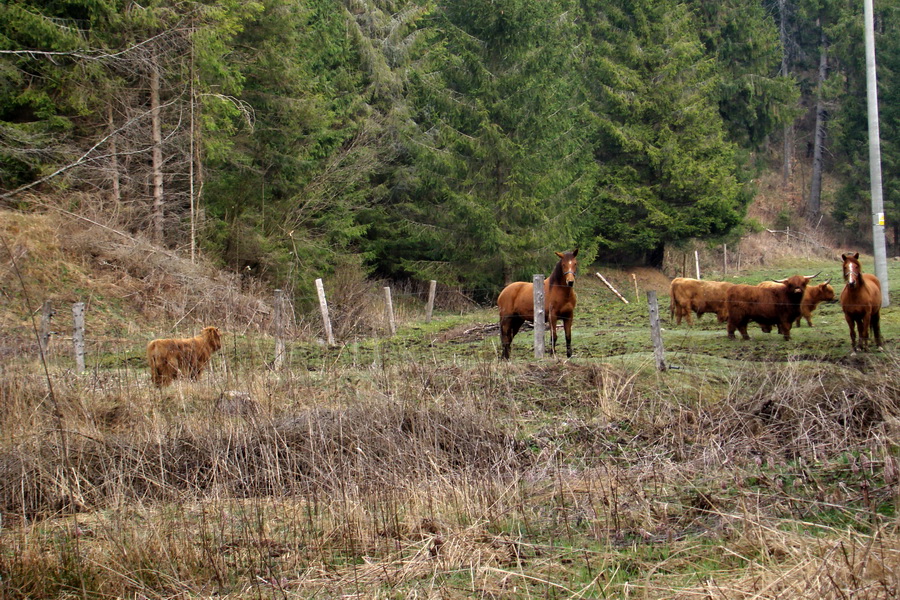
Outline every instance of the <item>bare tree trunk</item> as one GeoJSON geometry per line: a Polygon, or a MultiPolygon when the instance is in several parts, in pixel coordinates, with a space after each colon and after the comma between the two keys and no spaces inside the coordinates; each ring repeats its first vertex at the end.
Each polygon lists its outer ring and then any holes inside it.
{"type": "Polygon", "coordinates": [[[152,64],[150,74],[151,116],[152,142],[153,146],[152,155],[153,207],[153,229],[154,241],[158,244],[164,244],[164,230],[163,226],[164,208],[162,162],[162,142],[160,108],[160,78],[157,64],[152,64]]]}
{"type": "Polygon", "coordinates": [[[821,193],[823,169],[823,153],[826,130],[826,121],[827,115],[824,98],[824,84],[827,74],[827,53],[824,29],[821,33],[820,46],[820,57],[818,74],[817,89],[816,119],[814,135],[814,147],[811,184],[807,207],[807,219],[811,221],[818,219],[821,209],[821,193]]]}
{"type": "Polygon", "coordinates": [[[190,90],[190,127],[189,138],[190,142],[189,171],[190,221],[190,254],[192,263],[196,262],[196,212],[195,189],[194,185],[195,181],[195,99],[193,41],[193,36],[191,39],[191,58],[190,75],[191,79],[190,90]]]}
{"type": "Polygon", "coordinates": [[[113,134],[115,127],[112,102],[108,106],[108,124],[110,133],[108,149],[110,157],[110,178],[111,182],[110,200],[118,217],[121,205],[121,189],[116,135],[113,134]]]}
{"type": "MultiPolygon", "coordinates": [[[[787,190],[790,184],[793,147],[793,123],[786,123],[783,130],[783,154],[782,177],[782,189],[787,190]]],[[[780,39],[782,44],[782,60],[780,74],[786,77],[789,73],[789,56],[787,32],[786,0],[778,0],[780,20],[779,23],[780,39]]]]}

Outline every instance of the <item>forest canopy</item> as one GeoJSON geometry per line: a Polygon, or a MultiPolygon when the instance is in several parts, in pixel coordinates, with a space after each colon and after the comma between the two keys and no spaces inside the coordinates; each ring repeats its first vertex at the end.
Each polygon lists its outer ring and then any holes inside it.
{"type": "MultiPolygon", "coordinates": [[[[321,276],[348,262],[383,277],[429,279],[489,292],[548,263],[554,251],[579,247],[583,257],[660,264],[664,248],[691,240],[720,240],[740,229],[759,169],[784,162],[786,174],[810,147],[842,185],[826,205],[811,188],[807,218],[819,218],[820,209],[851,230],[865,232],[868,196],[862,5],[804,0],[770,2],[642,0],[178,0],[11,0],[0,5],[0,195],[3,205],[22,210],[40,209],[40,195],[68,198],[67,209],[103,216],[111,225],[187,252],[203,251],[229,268],[270,279],[279,285],[321,276]]],[[[900,192],[896,182],[900,129],[897,122],[900,0],[875,3],[886,208],[895,241],[900,192]]]]}

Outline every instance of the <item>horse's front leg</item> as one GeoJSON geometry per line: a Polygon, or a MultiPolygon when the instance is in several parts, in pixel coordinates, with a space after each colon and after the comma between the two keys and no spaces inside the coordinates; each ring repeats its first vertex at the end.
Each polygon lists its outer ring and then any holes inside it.
{"type": "Polygon", "coordinates": [[[565,334],[566,344],[566,352],[567,358],[571,358],[572,354],[571,336],[572,322],[572,317],[568,317],[563,319],[564,330],[565,334]]]}
{"type": "Polygon", "coordinates": [[[849,315],[845,314],[845,319],[848,325],[851,341],[851,355],[855,354],[857,350],[857,341],[855,327],[856,329],[856,323],[853,317],[849,315]]]}
{"type": "Polygon", "coordinates": [[[861,349],[865,352],[868,351],[869,339],[870,318],[870,314],[866,313],[862,318],[858,326],[861,349]]]}

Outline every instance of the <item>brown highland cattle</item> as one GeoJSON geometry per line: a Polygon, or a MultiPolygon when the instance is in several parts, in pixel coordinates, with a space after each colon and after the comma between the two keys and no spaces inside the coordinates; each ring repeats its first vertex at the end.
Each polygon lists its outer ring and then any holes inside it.
{"type": "MultiPolygon", "coordinates": [[[[802,319],[805,319],[810,327],[814,326],[810,316],[820,303],[834,301],[836,297],[834,289],[830,284],[830,278],[822,283],[814,286],[807,286],[800,307],[800,316],[798,316],[794,324],[797,327],[801,326],[802,319]]],[[[778,287],[783,285],[775,281],[765,281],[758,284],[761,287],[778,287]]]]}
{"type": "Polygon", "coordinates": [[[691,312],[695,312],[698,318],[708,312],[716,314],[719,322],[725,322],[727,318],[726,299],[727,290],[735,284],[729,282],[709,281],[679,277],[672,280],[670,287],[670,317],[676,318],[676,324],[680,324],[682,317],[686,317],[688,324],[693,325],[691,312]]]}
{"type": "Polygon", "coordinates": [[[877,347],[881,349],[883,344],[880,329],[880,310],[882,302],[881,282],[874,274],[862,273],[859,261],[859,253],[842,255],[843,269],[843,276],[846,284],[840,296],[840,300],[846,321],[849,325],[853,355],[858,348],[855,327],[858,331],[860,344],[863,351],[867,351],[870,325],[873,331],[877,347]]]}
{"type": "Polygon", "coordinates": [[[160,388],[170,384],[179,377],[188,377],[192,380],[196,380],[200,376],[213,353],[222,347],[221,334],[217,327],[205,327],[199,335],[192,338],[179,338],[157,339],[150,342],[147,347],[147,358],[152,382],[160,388]]]}
{"type": "Polygon", "coordinates": [[[794,322],[800,315],[800,307],[806,287],[812,277],[795,275],[780,282],[777,287],[765,287],[741,284],[734,285],[727,293],[728,322],[727,326],[728,338],[735,338],[734,331],[739,330],[744,340],[749,339],[747,324],[751,321],[759,323],[765,331],[770,331],[773,325],[778,326],[778,331],[784,335],[785,340],[790,340],[790,331],[794,322]]]}

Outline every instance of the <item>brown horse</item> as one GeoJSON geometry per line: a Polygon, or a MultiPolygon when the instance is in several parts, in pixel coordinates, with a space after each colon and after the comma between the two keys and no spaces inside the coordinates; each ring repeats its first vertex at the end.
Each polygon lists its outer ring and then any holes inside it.
{"type": "MultiPolygon", "coordinates": [[[[577,269],[577,260],[578,248],[570,252],[556,252],[559,260],[549,277],[544,280],[545,317],[550,326],[551,340],[551,353],[555,354],[557,338],[556,324],[558,320],[562,319],[566,341],[566,357],[572,357],[571,338],[571,330],[576,298],[574,286],[577,269]]],[[[503,359],[509,359],[512,340],[525,321],[534,321],[533,282],[515,282],[510,284],[503,290],[498,298],[500,317],[500,333],[503,359]]]]}
{"type": "Polygon", "coordinates": [[[857,338],[855,329],[858,330],[862,350],[867,352],[870,325],[873,331],[877,347],[882,349],[882,341],[880,329],[880,311],[882,300],[881,285],[879,279],[874,275],[867,273],[862,273],[859,261],[859,253],[851,254],[842,254],[844,280],[846,284],[840,296],[840,300],[846,321],[849,327],[853,354],[857,351],[857,338]]]}

